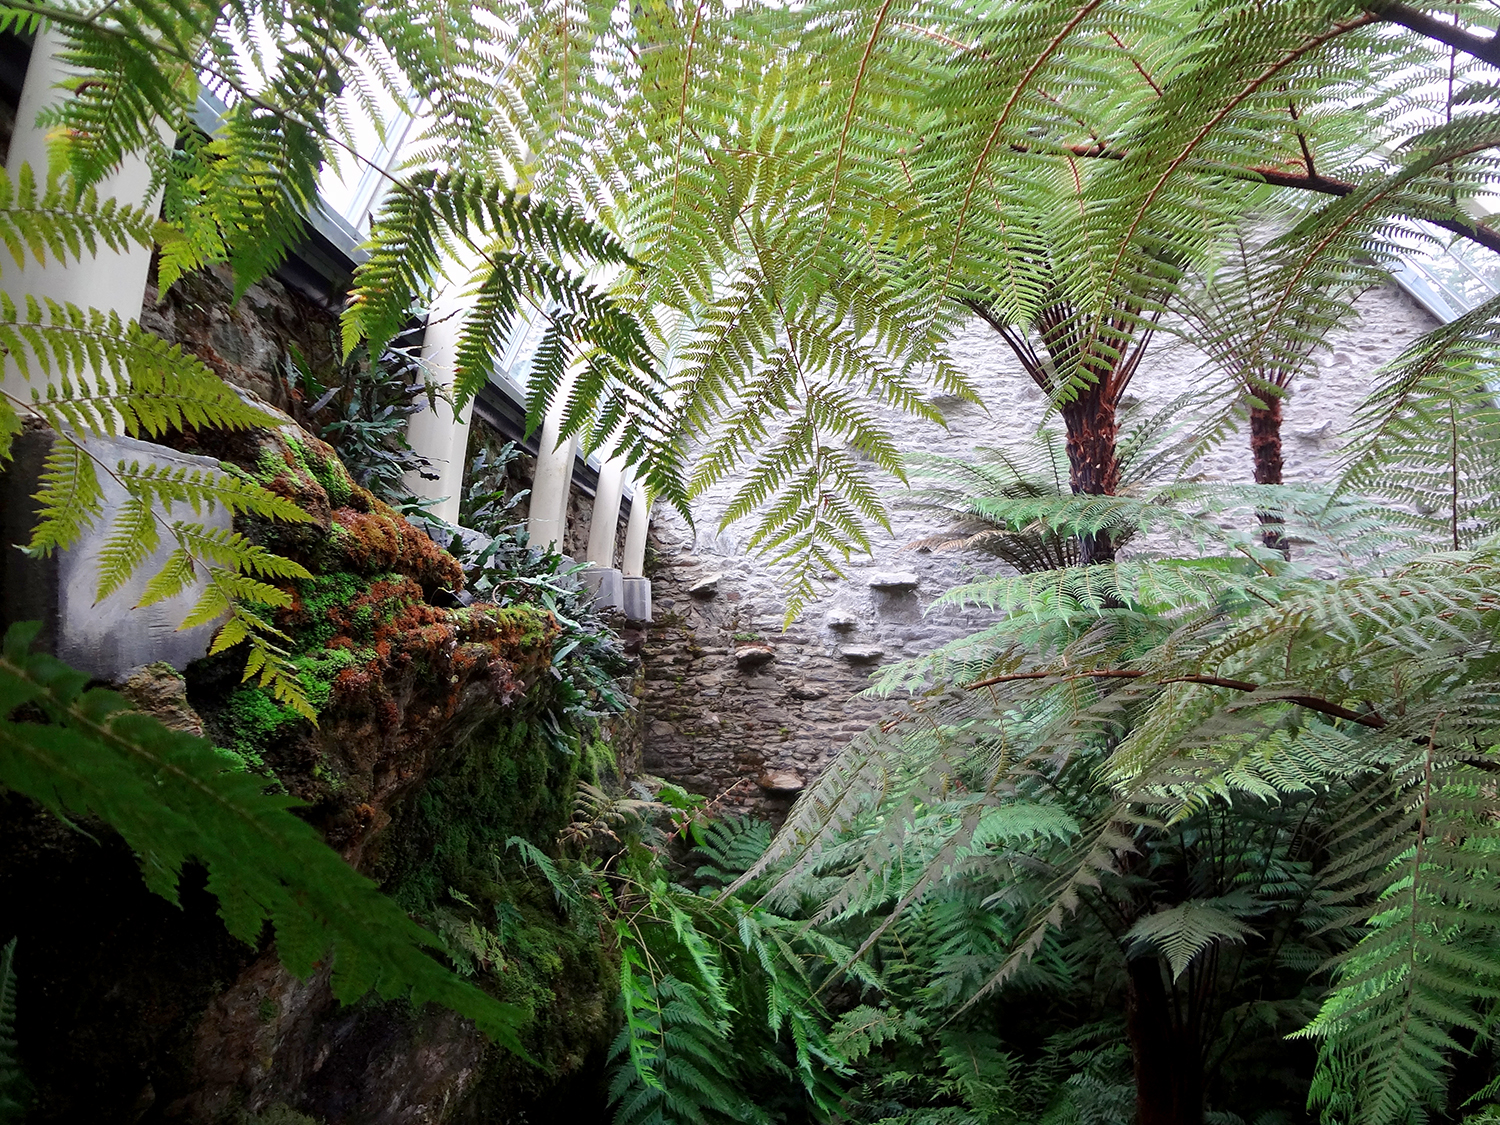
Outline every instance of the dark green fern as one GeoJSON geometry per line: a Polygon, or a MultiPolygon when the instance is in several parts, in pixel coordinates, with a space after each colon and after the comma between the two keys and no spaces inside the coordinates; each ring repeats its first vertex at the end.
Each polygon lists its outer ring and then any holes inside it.
{"type": "Polygon", "coordinates": [[[119,695],[86,687],[88,677],[45,655],[27,651],[38,627],[17,625],[6,634],[0,666],[0,736],[0,784],[71,820],[94,816],[119,833],[138,854],[147,886],[173,903],[184,864],[202,863],[229,933],[258,946],[269,922],[279,958],[302,978],[331,963],[334,995],[348,1003],[373,990],[386,999],[405,995],[416,1004],[435,1000],[473,1019],[488,1034],[514,1049],[520,1014],[453,976],[425,951],[437,943],[289,811],[290,799],[266,793],[260,777],[224,768],[224,760],[205,739],[169,730],[153,719],[130,711],[119,695]]]}

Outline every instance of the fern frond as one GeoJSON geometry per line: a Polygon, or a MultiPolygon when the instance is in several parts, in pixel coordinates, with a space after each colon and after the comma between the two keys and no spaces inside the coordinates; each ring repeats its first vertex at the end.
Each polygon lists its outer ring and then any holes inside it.
{"type": "Polygon", "coordinates": [[[323,960],[332,957],[334,993],[347,1004],[372,989],[385,997],[408,996],[416,1003],[436,1000],[475,1020],[489,1034],[515,1049],[520,1013],[457,979],[424,951],[435,941],[328,847],[310,826],[290,814],[287,798],[266,793],[259,778],[228,770],[206,740],[167,729],[153,719],[127,711],[120,697],[100,690],[83,690],[87,677],[46,656],[26,651],[37,627],[15,627],[7,634],[0,662],[0,692],[7,716],[27,702],[47,713],[48,723],[0,721],[0,781],[63,817],[98,816],[138,852],[149,888],[174,902],[183,865],[191,859],[205,865],[226,926],[240,940],[257,943],[267,920],[274,926],[279,956],[294,973],[305,978],[323,960]]]}
{"type": "Polygon", "coordinates": [[[1498,526],[1495,502],[1500,482],[1500,414],[1487,376],[1500,349],[1500,298],[1494,298],[1426,336],[1376,374],[1379,381],[1355,418],[1355,429],[1345,451],[1340,490],[1384,497],[1393,502],[1392,519],[1410,526],[1415,533],[1457,551],[1492,534],[1498,526]]]}
{"type": "Polygon", "coordinates": [[[24,267],[29,259],[45,265],[49,257],[58,262],[76,261],[97,254],[101,246],[118,253],[134,245],[149,248],[161,231],[161,224],[149,213],[111,198],[100,199],[94,188],[74,192],[65,177],[52,181],[39,190],[32,167],[23,164],[13,181],[8,171],[0,171],[0,237],[19,269],[24,267]]]}
{"type": "Polygon", "coordinates": [[[60,439],[53,443],[44,462],[40,479],[42,486],[36,496],[41,511],[27,548],[29,553],[45,555],[58,548],[66,548],[77,542],[103,510],[103,495],[92,458],[80,443],[60,439]]]}

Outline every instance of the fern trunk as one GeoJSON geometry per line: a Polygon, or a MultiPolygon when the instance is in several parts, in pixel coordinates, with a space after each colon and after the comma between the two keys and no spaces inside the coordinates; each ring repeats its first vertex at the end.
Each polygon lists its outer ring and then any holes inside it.
{"type": "MultiPolygon", "coordinates": [[[[1067,434],[1066,445],[1070,466],[1070,483],[1073,494],[1112,495],[1117,491],[1120,475],[1120,464],[1117,450],[1118,424],[1116,406],[1109,392],[1110,379],[1099,379],[1060,408],[1067,434]]],[[[1114,562],[1116,546],[1112,536],[1107,533],[1080,536],[1080,565],[1114,562]]]]}
{"type": "MultiPolygon", "coordinates": [[[[1282,401],[1280,397],[1265,395],[1266,406],[1252,406],[1250,413],[1250,439],[1254,465],[1255,481],[1259,484],[1280,485],[1283,481],[1282,428],[1282,401]]],[[[1280,521],[1272,512],[1257,512],[1258,517],[1265,527],[1262,537],[1265,546],[1277,550],[1290,557],[1290,545],[1279,529],[1280,521]]]]}
{"type": "Polygon", "coordinates": [[[1158,960],[1151,956],[1128,961],[1127,1023],[1136,1087],[1136,1125],[1204,1125],[1202,1053],[1197,1035],[1181,1024],[1182,1013],[1169,997],[1158,960]]]}

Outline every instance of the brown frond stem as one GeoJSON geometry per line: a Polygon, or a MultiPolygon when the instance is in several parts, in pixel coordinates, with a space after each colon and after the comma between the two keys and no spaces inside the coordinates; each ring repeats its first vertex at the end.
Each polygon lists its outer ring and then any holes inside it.
{"type": "MultiPolygon", "coordinates": [[[[1349,195],[1358,190],[1358,184],[1312,172],[1293,172],[1284,168],[1266,165],[1228,171],[1229,175],[1261,181],[1275,186],[1341,197],[1349,195]]],[[[1496,253],[1500,253],[1500,233],[1476,221],[1467,223],[1456,219],[1426,219],[1433,225],[1471,241],[1496,253]]],[[[1125,150],[1096,143],[1069,145],[1067,151],[1078,158],[1124,159],[1129,153],[1125,150]]],[[[1311,154],[1306,154],[1307,163],[1311,163],[1311,154]]],[[[1018,150],[1025,147],[1012,145],[1018,150]]]]}
{"type": "MultiPolygon", "coordinates": [[[[1094,678],[1110,678],[1129,679],[1150,678],[1151,674],[1143,670],[1123,669],[1095,669],[1082,672],[1066,673],[1050,670],[1003,674],[964,685],[967,691],[1014,681],[1053,679],[1063,682],[1094,678]]],[[[1299,695],[1276,695],[1274,699],[1296,704],[1310,710],[1351,721],[1375,729],[1383,729],[1388,723],[1378,714],[1360,713],[1315,696],[1299,695]]],[[[1193,683],[1245,692],[1261,691],[1261,685],[1248,681],[1193,674],[1160,678],[1158,684],[1193,683]]]]}
{"type": "Polygon", "coordinates": [[[1427,38],[1435,40],[1493,66],[1500,66],[1500,34],[1486,36],[1473,33],[1453,24],[1443,22],[1435,16],[1401,3],[1371,3],[1365,5],[1367,11],[1385,21],[1394,23],[1427,38]]]}

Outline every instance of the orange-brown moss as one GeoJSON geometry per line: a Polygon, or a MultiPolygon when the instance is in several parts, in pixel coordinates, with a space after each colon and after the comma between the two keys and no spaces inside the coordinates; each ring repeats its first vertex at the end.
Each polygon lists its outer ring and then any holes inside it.
{"type": "Polygon", "coordinates": [[[338,508],[331,513],[330,546],[336,557],[334,568],[368,574],[392,571],[411,577],[426,591],[440,589],[457,590],[463,587],[464,575],[461,565],[429,537],[363,488],[353,497],[364,502],[360,508],[350,506],[338,508]]]}
{"type": "Polygon", "coordinates": [[[530,607],[478,607],[458,612],[426,604],[420,585],[405,574],[389,573],[360,586],[350,574],[324,576],[296,585],[293,604],[278,615],[278,625],[291,635],[324,648],[352,651],[361,658],[357,664],[342,669],[333,680],[329,708],[347,706],[360,697],[383,710],[387,679],[411,673],[423,677],[431,687],[440,683],[451,688],[448,701],[455,706],[460,688],[480,675],[488,675],[502,704],[518,698],[550,659],[551,644],[559,629],[550,613],[530,607]]]}

